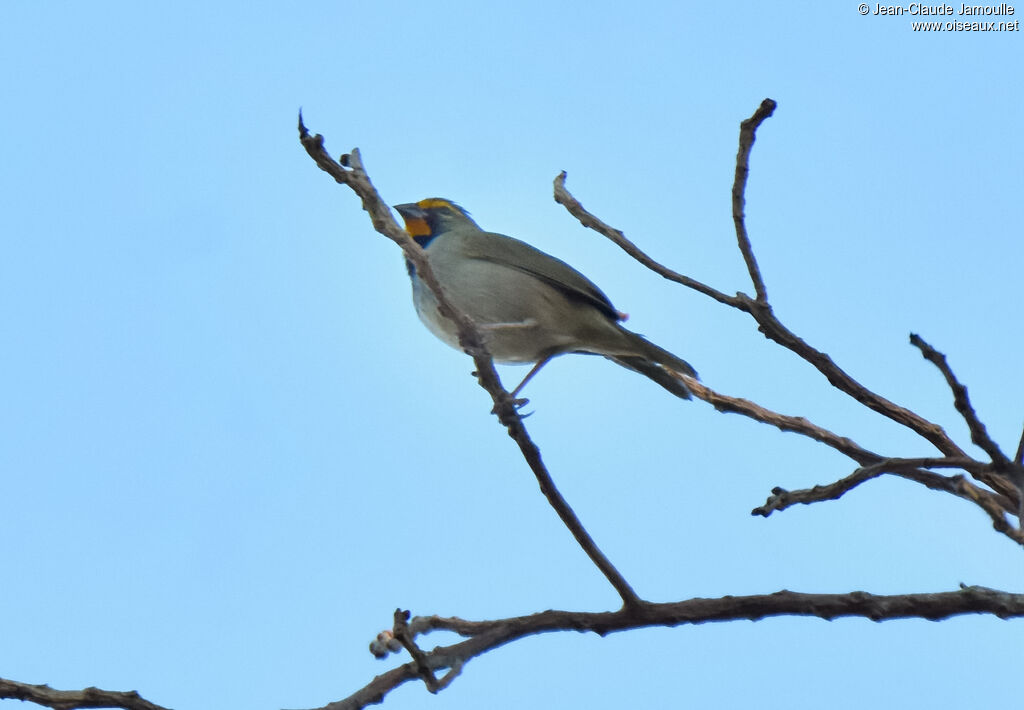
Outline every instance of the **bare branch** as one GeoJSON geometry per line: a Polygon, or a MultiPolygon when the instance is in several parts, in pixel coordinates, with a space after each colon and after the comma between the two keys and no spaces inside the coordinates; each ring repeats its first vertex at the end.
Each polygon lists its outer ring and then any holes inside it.
{"type": "Polygon", "coordinates": [[[375,230],[397,243],[415,267],[419,276],[436,296],[441,314],[456,324],[461,347],[474,359],[478,382],[492,397],[495,412],[511,438],[516,442],[534,474],[543,493],[560,518],[586,553],[619,594],[626,606],[635,605],[641,600],[622,575],[598,547],[555,485],[541,458],[540,451],[529,436],[512,397],[502,386],[494,368],[493,362],[473,321],[454,306],[446,296],[421,248],[393,219],[389,208],[376,191],[362,165],[358,148],[342,158],[340,163],[333,160],[323,147],[323,138],[320,134],[310,135],[299,114],[298,128],[302,145],[320,168],[332,176],[339,183],[350,187],[362,201],[363,208],[370,214],[375,230]]]}
{"type": "Polygon", "coordinates": [[[957,468],[976,471],[979,463],[971,459],[935,458],[901,459],[892,457],[858,469],[848,476],[833,483],[795,491],[775,487],[764,505],[751,510],[751,514],[767,517],[773,512],[784,510],[796,504],[808,504],[837,499],[862,483],[884,474],[888,474],[914,481],[934,490],[949,493],[976,504],[991,517],[994,529],[1020,544],[1024,544],[1024,532],[1008,523],[1006,517],[1007,513],[1017,514],[1017,510],[1012,500],[972,484],[962,475],[944,476],[924,469],[929,468],[957,468]]]}
{"type": "Polygon", "coordinates": [[[749,311],[758,323],[759,329],[765,336],[795,353],[822,373],[832,385],[870,409],[910,429],[931,443],[946,457],[961,457],[966,455],[946,433],[942,427],[870,390],[841,369],[827,354],[814,348],[783,325],[775,316],[769,305],[748,299],[749,311]]]}
{"type": "Polygon", "coordinates": [[[351,188],[361,200],[363,209],[369,213],[375,230],[390,239],[401,247],[405,256],[415,265],[418,274],[436,296],[441,314],[456,323],[460,343],[466,352],[474,358],[481,384],[492,396],[500,418],[513,418],[517,416],[511,397],[501,386],[489,354],[475,325],[469,317],[454,307],[437,280],[430,265],[418,244],[394,220],[390,209],[377,192],[363,166],[358,148],[336,161],[326,152],[322,134],[310,135],[300,113],[298,125],[301,143],[316,164],[338,182],[351,188]]]}
{"type": "MultiPolygon", "coordinates": [[[[967,389],[956,377],[948,363],[944,354],[940,353],[918,335],[911,333],[910,342],[921,351],[924,358],[935,365],[943,375],[954,396],[954,406],[964,419],[970,432],[972,442],[984,450],[991,458],[993,470],[985,469],[975,476],[990,487],[1017,502],[1017,513],[1019,521],[1024,522],[1024,469],[1019,462],[1010,460],[989,435],[985,426],[978,417],[969,399],[967,389]]],[[[1020,445],[1024,447],[1024,435],[1020,445]]]]}
{"type": "MultiPolygon", "coordinates": [[[[827,619],[843,616],[861,616],[874,620],[914,617],[934,620],[965,613],[988,613],[1004,618],[1024,616],[1024,597],[974,586],[948,593],[879,596],[863,593],[812,595],[782,591],[775,594],[656,604],[642,600],[600,551],[555,486],[506,391],[501,386],[474,323],[448,304],[419,247],[395,224],[362,168],[357,150],[337,164],[325,154],[321,135],[310,137],[299,117],[302,143],[319,166],[360,196],[377,229],[400,244],[437,296],[442,314],[456,322],[463,347],[477,362],[479,383],[492,395],[499,418],[519,447],[546,497],[584,550],[621,596],[624,605],[619,611],[599,613],[555,611],[495,621],[473,622],[455,618],[417,617],[409,621],[407,612],[396,611],[394,633],[414,659],[379,676],[355,694],[320,710],[347,710],[381,702],[390,690],[408,681],[423,677],[432,693],[450,684],[469,659],[527,635],[563,630],[590,631],[601,634],[650,626],[670,626],[781,615],[814,616],[827,619]],[[467,636],[466,641],[425,652],[412,639],[437,628],[467,636]],[[443,668],[449,671],[438,681],[435,673],[443,668]]],[[[941,354],[935,361],[953,387],[958,410],[968,421],[973,440],[993,456],[992,466],[968,457],[940,426],[866,388],[844,371],[826,354],[814,348],[783,325],[774,315],[745,225],[745,189],[749,175],[749,158],[759,125],[772,114],[777,104],[767,98],[750,118],[742,122],[732,199],[736,238],[756,293],[754,299],[743,293],[730,296],[654,261],[620,232],[590,213],[566,190],[564,171],[554,180],[554,196],[583,226],[601,233],[655,273],[751,315],[765,337],[785,347],[815,367],[835,387],[872,410],[908,428],[934,445],[944,456],[925,458],[886,458],[804,418],[776,413],[748,400],[723,395],[696,381],[690,385],[694,394],[722,412],[733,412],[810,438],[845,454],[860,465],[853,473],[834,483],[792,492],[777,487],[765,504],[751,513],[766,516],[794,505],[837,499],[864,482],[882,475],[895,475],[976,503],[990,516],[994,528],[1024,545],[1024,532],[1006,522],[1021,496],[1008,482],[1017,473],[1024,485],[1024,434],[1014,462],[1010,462],[990,439],[967,400],[966,389],[953,377],[941,354]],[[962,469],[997,492],[974,485],[963,475],[943,475],[931,469],[962,469]]]]}
{"type": "Polygon", "coordinates": [[[723,304],[741,308],[738,300],[698,281],[672,270],[656,261],[644,252],[625,236],[623,232],[610,226],[588,211],[583,206],[568,190],[565,185],[567,173],[563,171],[554,179],[554,200],[561,205],[585,227],[602,234],[647,268],[667,279],[702,293],[723,304]]]}
{"type": "MultiPolygon", "coordinates": [[[[635,259],[663,277],[697,291],[723,304],[749,313],[767,338],[794,352],[824,375],[830,384],[870,409],[910,429],[931,443],[949,460],[971,461],[942,427],[870,390],[841,369],[827,354],[813,347],[782,324],[776,317],[770,304],[744,223],[745,188],[749,172],[749,157],[758,126],[775,110],[776,103],[767,98],[750,118],[742,122],[733,192],[733,213],[738,242],[757,294],[753,299],[742,293],[731,296],[666,267],[652,259],[619,231],[611,227],[587,210],[565,187],[566,173],[561,173],[554,181],[555,200],[586,227],[598,232],[618,245],[635,259]]],[[[1018,539],[1006,522],[1003,511],[1013,511],[1024,521],[1024,496],[1019,491],[1024,485],[1024,466],[1017,464],[1013,471],[1004,470],[1005,476],[998,475],[979,462],[972,461],[969,472],[998,492],[993,495],[962,482],[951,484],[955,479],[942,477],[927,471],[902,471],[897,474],[933,488],[953,492],[977,503],[992,517],[995,528],[1018,539]],[[1010,506],[1013,500],[1019,501],[1017,508],[1010,506]]],[[[778,414],[747,400],[719,394],[696,382],[691,388],[696,396],[712,404],[719,412],[734,412],[814,439],[849,456],[863,467],[872,467],[888,459],[864,449],[848,438],[837,435],[802,418],[778,414]]],[[[859,470],[843,481],[796,494],[784,491],[756,511],[783,509],[803,497],[809,502],[835,497],[864,481],[879,475],[869,468],[859,470]]],[[[1016,460],[1024,459],[1024,437],[1023,433],[1016,460]]]]}
{"type": "Polygon", "coordinates": [[[922,468],[958,468],[969,472],[981,481],[992,477],[987,465],[966,456],[938,458],[886,458],[803,418],[781,414],[745,399],[720,394],[700,382],[690,382],[694,396],[711,404],[720,412],[737,413],[788,432],[797,433],[829,446],[862,465],[850,475],[833,483],[795,491],[776,487],[764,505],[753,509],[751,514],[767,517],[774,511],[782,511],[798,503],[807,504],[837,499],[856,486],[884,474],[890,474],[920,483],[933,490],[947,492],[979,505],[992,519],[994,527],[1018,543],[1024,544],[1024,532],[1007,524],[1005,513],[1018,514],[1019,510],[1011,497],[982,489],[969,483],[961,475],[946,477],[922,468]]]}
{"type": "Polygon", "coordinates": [[[694,396],[711,404],[717,411],[725,413],[737,413],[763,423],[774,426],[783,431],[797,433],[824,444],[840,452],[861,464],[875,463],[883,458],[881,455],[863,448],[850,439],[839,435],[815,424],[803,417],[780,414],[746,399],[720,394],[704,384],[696,381],[688,381],[688,385],[694,396]]]}
{"type": "MultiPolygon", "coordinates": [[[[837,500],[847,492],[863,483],[886,473],[885,461],[881,463],[858,468],[850,475],[832,483],[823,485],[816,485],[809,489],[803,489],[792,491],[779,487],[774,487],[764,505],[754,508],[750,515],[766,517],[777,511],[782,511],[796,504],[809,504],[831,500],[837,500]]],[[[934,473],[939,478],[945,478],[934,473]]]]}
{"type": "Polygon", "coordinates": [[[975,503],[990,517],[994,529],[1010,538],[1019,544],[1024,545],[1024,531],[1019,526],[1015,527],[1007,521],[1005,511],[1009,510],[1021,519],[1021,512],[1019,507],[1014,511],[1009,500],[1000,494],[991,492],[973,485],[962,478],[958,483],[957,495],[975,503]]]}
{"type": "Polygon", "coordinates": [[[781,414],[745,399],[721,394],[700,382],[692,381],[689,385],[694,396],[707,402],[723,413],[737,413],[757,421],[777,427],[781,430],[802,435],[824,444],[849,457],[862,466],[849,476],[827,485],[794,491],[776,487],[764,505],[753,509],[751,514],[767,517],[774,511],[782,511],[797,503],[806,504],[838,499],[849,490],[883,474],[891,474],[917,482],[931,489],[953,494],[977,504],[991,517],[995,528],[1017,542],[1024,544],[1024,532],[1007,524],[1005,513],[1020,514],[1011,497],[977,488],[959,476],[942,476],[921,468],[959,468],[969,472],[981,481],[992,477],[987,465],[965,456],[938,458],[887,458],[860,446],[855,442],[811,422],[805,418],[781,414]]]}
{"type": "Polygon", "coordinates": [[[0,699],[12,699],[30,702],[57,710],[74,710],[80,708],[120,708],[124,710],[166,710],[168,709],[150,702],[141,697],[136,691],[109,691],[91,687],[82,690],[66,691],[56,690],[47,685],[34,685],[0,678],[0,699]]]}
{"type": "Polygon", "coordinates": [[[1017,449],[1011,471],[1011,477],[1017,489],[1019,502],[1017,514],[1018,518],[1018,528],[1024,528],[1024,430],[1022,433],[1017,449]]]}
{"type": "Polygon", "coordinates": [[[751,117],[741,122],[741,127],[732,195],[732,210],[738,245],[745,261],[754,286],[757,301],[767,303],[767,292],[745,228],[745,191],[749,170],[749,158],[756,136],[756,131],[763,121],[772,115],[777,105],[772,99],[765,99],[751,117]]]}
{"type": "Polygon", "coordinates": [[[773,512],[784,510],[796,504],[807,504],[837,499],[856,486],[884,474],[890,474],[920,483],[933,490],[947,492],[977,504],[991,517],[994,528],[1020,544],[1024,544],[1024,532],[1007,524],[1005,513],[1021,514],[1011,497],[979,488],[971,484],[959,475],[946,477],[921,468],[958,468],[969,472],[980,480],[993,478],[988,466],[967,456],[938,458],[886,458],[857,444],[853,441],[815,424],[805,418],[781,414],[745,399],[720,394],[702,383],[694,381],[689,383],[694,396],[707,402],[723,413],[737,413],[788,432],[797,433],[824,444],[849,457],[862,466],[850,475],[833,483],[795,491],[775,487],[765,504],[752,510],[752,514],[767,517],[773,512]]]}
{"type": "MultiPolygon", "coordinates": [[[[756,620],[783,615],[815,617],[830,620],[841,617],[859,616],[875,621],[909,618],[938,620],[958,615],[981,613],[1006,618],[1024,617],[1024,594],[1013,594],[981,587],[965,587],[957,591],[928,594],[878,595],[862,592],[843,594],[810,594],[782,591],[767,595],[731,596],[714,599],[697,598],[679,602],[643,604],[613,612],[594,613],[552,610],[526,616],[479,622],[435,616],[414,618],[409,626],[420,634],[432,630],[448,630],[469,638],[464,641],[445,647],[438,647],[426,655],[427,663],[434,669],[459,665],[497,647],[530,635],[561,631],[592,632],[602,636],[610,633],[655,626],[661,627],[740,620],[756,620]]],[[[418,676],[414,663],[407,663],[375,678],[371,683],[348,698],[324,706],[317,710],[355,710],[381,701],[389,691],[418,676]]]]}
{"type": "Polygon", "coordinates": [[[986,452],[990,457],[997,469],[1005,469],[1010,462],[994,441],[990,438],[984,425],[978,418],[969,400],[967,389],[958,380],[949,366],[944,354],[940,353],[922,339],[919,335],[912,333],[910,337],[910,342],[921,351],[924,358],[935,365],[943,375],[954,395],[954,406],[966,422],[971,434],[972,441],[986,452]]]}
{"type": "Polygon", "coordinates": [[[756,129],[774,110],[776,103],[767,98],[755,113],[741,124],[740,146],[737,158],[736,181],[733,188],[733,202],[738,241],[758,296],[754,299],[742,293],[730,296],[701,282],[674,271],[654,260],[641,250],[620,231],[608,225],[590,212],[565,188],[565,172],[556,177],[554,185],[555,200],[584,226],[601,234],[615,243],[639,262],[661,276],[699,292],[721,303],[748,313],[754,318],[765,337],[790,350],[821,372],[833,386],[874,411],[912,430],[930,442],[945,456],[956,457],[965,455],[940,426],[866,388],[843,370],[826,354],[814,348],[783,325],[775,316],[767,300],[766,292],[743,221],[744,192],[749,171],[748,163],[756,129]]]}
{"type": "MultiPolygon", "coordinates": [[[[915,481],[933,489],[960,495],[959,481],[963,479],[963,475],[945,476],[923,469],[934,468],[948,468],[967,469],[976,468],[977,461],[967,458],[887,458],[870,465],[860,467],[848,476],[833,483],[795,491],[776,488],[764,506],[754,509],[751,514],[766,517],[775,511],[781,511],[795,504],[808,504],[821,501],[835,500],[862,483],[885,474],[889,474],[915,481]]],[[[975,490],[987,495],[994,495],[973,485],[975,490]]],[[[1009,501],[1003,500],[1008,509],[1009,501]]],[[[965,496],[974,501],[974,496],[965,496]]]]}
{"type": "Polygon", "coordinates": [[[508,424],[509,433],[519,446],[524,457],[534,473],[542,492],[583,549],[616,590],[626,606],[634,606],[640,603],[640,598],[617,569],[597,546],[555,484],[541,459],[540,451],[528,436],[518,416],[515,421],[508,424]]]}

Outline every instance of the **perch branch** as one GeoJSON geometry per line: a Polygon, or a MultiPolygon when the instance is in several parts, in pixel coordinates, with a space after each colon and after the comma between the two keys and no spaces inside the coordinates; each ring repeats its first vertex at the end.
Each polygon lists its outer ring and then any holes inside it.
{"type": "Polygon", "coordinates": [[[93,687],[70,691],[56,690],[47,685],[35,685],[0,678],[0,699],[12,699],[30,702],[57,710],[75,710],[81,708],[119,708],[125,710],[168,710],[162,706],[157,705],[144,699],[135,691],[108,691],[93,687]]]}
{"type": "Polygon", "coordinates": [[[493,362],[473,321],[450,302],[436,278],[421,248],[394,220],[388,207],[377,192],[363,166],[358,149],[336,161],[324,150],[324,138],[319,134],[311,135],[304,124],[300,112],[298,125],[301,143],[316,164],[338,182],[351,188],[362,201],[363,208],[370,214],[375,230],[397,243],[415,267],[418,274],[436,296],[441,314],[456,323],[460,345],[473,358],[479,384],[491,395],[496,413],[510,436],[518,445],[546,498],[582,548],[620,596],[626,606],[639,603],[639,597],[622,575],[598,547],[570,506],[558,490],[544,464],[539,450],[528,434],[511,396],[502,386],[494,368],[493,362]]]}
{"type": "MultiPolygon", "coordinates": [[[[435,616],[413,618],[409,627],[419,633],[445,629],[468,639],[446,647],[438,647],[426,654],[426,663],[435,670],[456,665],[460,668],[469,660],[497,647],[530,635],[562,631],[591,632],[600,635],[648,627],[668,627],[745,619],[754,621],[774,616],[790,615],[813,617],[829,620],[841,617],[860,616],[876,622],[902,618],[919,618],[933,621],[964,614],[990,614],[1004,619],[1024,616],[1024,594],[1013,594],[981,587],[964,587],[957,591],[927,594],[877,595],[864,592],[841,594],[809,594],[786,591],[763,595],[731,596],[713,599],[697,598],[678,602],[660,603],[644,602],[637,606],[616,611],[595,613],[552,610],[526,616],[479,622],[435,616]]],[[[324,706],[317,710],[356,710],[382,701],[387,693],[404,683],[419,677],[415,663],[406,663],[377,677],[369,684],[347,698],[324,706]]]]}

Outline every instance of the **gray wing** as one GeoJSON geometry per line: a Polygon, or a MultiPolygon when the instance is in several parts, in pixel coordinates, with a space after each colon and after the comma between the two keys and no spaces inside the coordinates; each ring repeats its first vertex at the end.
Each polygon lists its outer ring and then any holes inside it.
{"type": "Polygon", "coordinates": [[[480,232],[474,235],[466,235],[465,252],[467,257],[495,263],[533,275],[565,293],[569,297],[587,302],[602,312],[612,321],[622,320],[621,316],[604,293],[592,282],[568,264],[519,240],[501,234],[480,232]]]}

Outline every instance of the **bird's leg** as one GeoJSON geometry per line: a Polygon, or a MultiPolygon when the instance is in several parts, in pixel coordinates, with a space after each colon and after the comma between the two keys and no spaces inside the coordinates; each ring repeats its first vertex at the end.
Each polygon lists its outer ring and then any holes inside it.
{"type": "Polygon", "coordinates": [[[543,355],[516,388],[510,393],[513,398],[519,393],[533,376],[549,361],[558,353],[551,353],[543,355]]]}
{"type": "MultiPolygon", "coordinates": [[[[526,405],[530,400],[526,398],[516,398],[516,396],[533,376],[550,360],[558,354],[557,351],[552,353],[543,355],[526,376],[515,389],[510,392],[513,405],[517,410],[526,405]]],[[[496,406],[491,413],[496,413],[496,406]]],[[[529,414],[521,416],[529,416],[529,414]]]]}
{"type": "MultiPolygon", "coordinates": [[[[560,352],[556,351],[543,354],[539,360],[515,389],[510,392],[514,405],[518,409],[528,403],[529,399],[516,399],[516,396],[533,376],[551,359],[560,352]]],[[[521,321],[489,323],[477,325],[479,329],[483,332],[533,328],[537,326],[537,321],[532,318],[527,318],[521,321]]]]}

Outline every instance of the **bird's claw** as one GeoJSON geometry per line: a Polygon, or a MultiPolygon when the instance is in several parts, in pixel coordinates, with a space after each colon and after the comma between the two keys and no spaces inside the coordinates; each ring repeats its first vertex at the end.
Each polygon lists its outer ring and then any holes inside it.
{"type": "MultiPolygon", "coordinates": [[[[513,408],[518,411],[531,401],[527,398],[514,398],[514,397],[509,400],[513,408]]],[[[492,414],[498,414],[498,405],[496,404],[491,411],[492,414]]],[[[520,417],[523,418],[529,416],[534,412],[531,412],[520,417]]]]}

